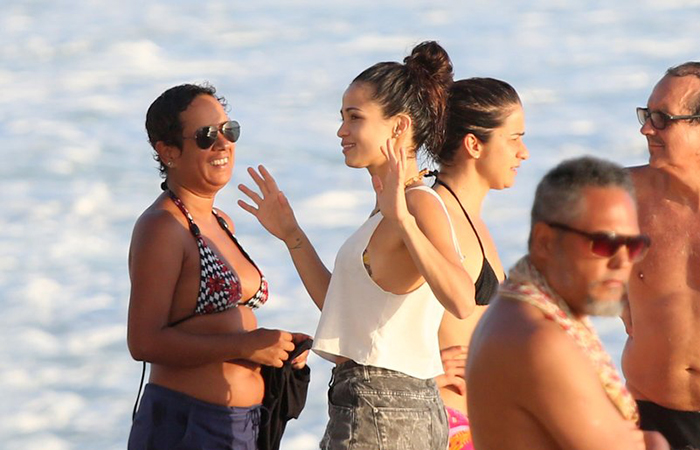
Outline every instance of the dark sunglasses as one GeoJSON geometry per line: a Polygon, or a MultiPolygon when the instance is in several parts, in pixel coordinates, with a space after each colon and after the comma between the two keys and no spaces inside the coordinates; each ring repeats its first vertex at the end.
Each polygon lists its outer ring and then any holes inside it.
{"type": "Polygon", "coordinates": [[[547,225],[554,228],[573,233],[586,237],[591,243],[591,251],[594,255],[606,258],[609,258],[616,254],[623,245],[627,247],[628,257],[631,261],[636,263],[644,258],[651,244],[651,240],[648,235],[642,234],[635,236],[623,236],[612,233],[599,232],[591,233],[579,230],[563,224],[550,222],[547,225]]]}
{"type": "Polygon", "coordinates": [[[647,108],[637,107],[636,110],[638,121],[643,126],[649,118],[653,127],[658,130],[662,130],[666,128],[671,121],[681,120],[700,119],[700,115],[672,115],[659,111],[651,111],[647,108]]]}
{"type": "Polygon", "coordinates": [[[184,139],[194,139],[198,147],[203,150],[211,148],[218,138],[218,133],[221,132],[226,139],[231,142],[236,142],[240,135],[240,124],[236,121],[231,120],[223,123],[217,126],[205,126],[196,130],[194,136],[190,137],[185,136],[184,139]]]}

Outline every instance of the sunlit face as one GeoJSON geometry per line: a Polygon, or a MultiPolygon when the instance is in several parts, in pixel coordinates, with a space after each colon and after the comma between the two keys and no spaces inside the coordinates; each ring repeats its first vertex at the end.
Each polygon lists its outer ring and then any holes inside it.
{"type": "Polygon", "coordinates": [[[369,168],[379,166],[387,161],[380,151],[380,146],[385,146],[387,139],[392,136],[394,121],[384,118],[383,112],[379,104],[371,99],[372,88],[364,83],[353,83],[348,87],[343,96],[341,111],[342,123],[336,134],[341,138],[342,151],[344,155],[346,165],[355,168],[369,168]]]}
{"type": "MultiPolygon", "coordinates": [[[[662,130],[657,130],[651,125],[651,121],[647,120],[640,131],[647,139],[649,152],[649,163],[651,167],[672,171],[682,170],[693,163],[700,163],[700,124],[696,121],[680,120],[672,121],[662,130]]],[[[700,79],[694,76],[675,77],[666,75],[655,87],[648,101],[647,106],[650,111],[659,111],[672,115],[694,114],[687,107],[700,92],[700,79]]]]}
{"type": "Polygon", "coordinates": [[[194,139],[189,139],[195,135],[196,130],[204,126],[217,126],[229,119],[223,107],[216,98],[209,95],[198,95],[190,104],[187,109],[179,115],[183,126],[183,150],[174,162],[175,168],[171,170],[169,176],[177,177],[179,182],[194,189],[204,188],[208,190],[213,188],[220,189],[230,180],[234,164],[235,148],[235,143],[228,141],[220,132],[211,148],[203,150],[198,147],[194,139]]]}
{"type": "Polygon", "coordinates": [[[529,153],[522,139],[525,133],[525,127],[524,112],[522,106],[518,104],[512,108],[502,126],[493,129],[489,141],[483,144],[483,150],[478,162],[478,169],[483,175],[492,189],[502,189],[510,187],[514,184],[518,168],[523,161],[529,157],[529,153]]]}
{"type": "MultiPolygon", "coordinates": [[[[581,235],[557,229],[549,228],[552,234],[547,256],[545,275],[549,284],[569,305],[575,314],[617,314],[626,298],[627,285],[632,265],[624,245],[613,256],[606,258],[595,255],[591,252],[590,240],[581,235]]],[[[583,190],[582,204],[578,218],[567,225],[586,232],[613,232],[624,235],[639,235],[639,230],[635,200],[624,190],[616,187],[588,187],[583,190]]]]}

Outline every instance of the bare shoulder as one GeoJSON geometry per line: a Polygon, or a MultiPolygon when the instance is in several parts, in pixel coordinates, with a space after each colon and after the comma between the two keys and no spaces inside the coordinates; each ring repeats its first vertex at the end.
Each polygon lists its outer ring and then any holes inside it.
{"type": "Polygon", "coordinates": [[[633,179],[643,177],[648,175],[651,169],[650,168],[648,164],[644,165],[628,167],[627,169],[632,177],[633,179]]]}
{"type": "Polygon", "coordinates": [[[530,358],[540,356],[538,350],[548,347],[551,343],[560,341],[561,329],[552,322],[546,319],[543,313],[536,308],[525,303],[497,296],[493,301],[481,320],[472,339],[473,346],[483,346],[485,352],[497,351],[507,356],[511,363],[519,365],[530,358]]]}
{"type": "Polygon", "coordinates": [[[133,238],[143,237],[152,238],[157,238],[161,235],[171,237],[175,234],[181,233],[183,228],[182,224],[171,211],[156,204],[154,204],[141,214],[134,225],[133,238]]]}
{"type": "Polygon", "coordinates": [[[499,355],[492,361],[501,360],[494,369],[499,371],[510,368],[517,373],[517,380],[510,380],[520,385],[549,384],[552,377],[560,376],[551,367],[569,367],[569,361],[577,365],[585,363],[576,345],[558,325],[546,318],[540,310],[526,303],[497,297],[492,303],[474,334],[469,355],[478,358],[484,355],[486,360],[492,360],[491,355],[499,355]]]}
{"type": "Polygon", "coordinates": [[[634,184],[638,201],[639,199],[645,199],[648,195],[654,191],[653,187],[657,184],[655,170],[648,165],[640,165],[642,166],[629,167],[628,170],[634,184]]]}
{"type": "Polygon", "coordinates": [[[432,214],[438,211],[442,211],[444,216],[444,211],[442,202],[438,194],[430,188],[426,186],[425,188],[414,188],[406,191],[406,200],[409,211],[415,216],[416,214],[425,213],[432,214]]]}
{"type": "Polygon", "coordinates": [[[129,253],[129,259],[130,265],[134,257],[140,257],[146,254],[155,256],[156,255],[167,254],[171,256],[174,250],[183,246],[172,245],[177,242],[181,242],[185,239],[191,239],[186,223],[178,218],[171,210],[156,202],[147,209],[137,220],[134,226],[129,253]]]}
{"type": "Polygon", "coordinates": [[[451,225],[442,201],[438,194],[427,186],[426,188],[411,189],[406,191],[406,201],[408,210],[416,219],[420,227],[426,232],[426,227],[437,230],[443,230],[451,225]]]}

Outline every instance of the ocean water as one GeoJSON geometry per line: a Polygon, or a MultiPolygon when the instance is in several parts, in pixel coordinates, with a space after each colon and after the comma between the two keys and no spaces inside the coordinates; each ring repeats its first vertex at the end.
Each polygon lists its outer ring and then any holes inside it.
{"type": "MultiPolygon", "coordinates": [[[[606,157],[628,166],[646,162],[646,148],[634,114],[668,66],[700,58],[700,0],[483,1],[409,0],[334,2],[315,0],[263,0],[256,2],[124,1],[107,3],[94,0],[0,2],[0,257],[0,447],[7,449],[125,449],[141,366],[130,358],[125,342],[129,282],[126,264],[132,223],[159,193],[159,178],[142,125],[148,104],[167,87],[184,82],[210,81],[229,101],[232,116],[242,123],[234,180],[218,197],[217,205],[233,217],[240,239],[270,279],[272,299],[259,313],[260,326],[313,332],[319,315],[297,278],[283,245],[272,238],[234,202],[242,196],[234,186],[248,180],[243,168],[263,163],[273,172],[295,208],[297,216],[329,267],[340,244],[371,210],[373,199],[367,173],[344,167],[337,132],[341,94],[354,75],[377,61],[402,59],[416,42],[437,39],[452,56],[457,77],[490,76],[509,81],[523,97],[531,158],[522,165],[515,188],[489,195],[483,212],[507,267],[524,252],[532,191],[543,173],[564,158],[587,154],[606,157]]],[[[290,422],[282,447],[287,450],[315,449],[326,424],[325,393],[331,366],[312,355],[313,379],[306,409],[299,420],[290,422]]],[[[595,321],[609,351],[618,359],[626,336],[618,319],[595,321]]]]}

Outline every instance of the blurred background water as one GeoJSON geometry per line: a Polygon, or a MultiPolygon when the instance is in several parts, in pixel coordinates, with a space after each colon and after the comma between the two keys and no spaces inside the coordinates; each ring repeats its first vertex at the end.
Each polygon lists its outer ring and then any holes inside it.
{"type": "MultiPolygon", "coordinates": [[[[372,209],[373,199],[367,172],[345,168],[337,136],[341,93],[356,74],[377,61],[402,59],[416,42],[437,39],[452,56],[457,77],[490,76],[509,81],[523,97],[531,158],[523,164],[514,189],[489,194],[483,211],[507,267],[525,251],[532,193],[543,173],[564,158],[592,153],[631,166],[647,161],[645,141],[639,134],[633,108],[644,104],[654,84],[668,66],[700,58],[700,0],[621,1],[513,0],[488,1],[408,0],[337,2],[314,0],[207,1],[94,1],[1,0],[0,37],[0,377],[0,447],[7,449],[124,449],[141,366],[130,358],[124,339],[129,285],[126,264],[131,229],[136,218],[159,193],[159,179],[143,127],[146,108],[166,87],[185,82],[211,81],[230,102],[232,116],[242,123],[234,180],[219,196],[216,204],[233,216],[240,239],[271,281],[272,299],[259,313],[259,325],[313,333],[319,315],[298,280],[283,246],[267,236],[254,219],[238,208],[236,183],[247,180],[243,167],[263,163],[274,172],[324,261],[331,267],[338,247],[372,209]]],[[[282,449],[315,449],[326,424],[325,393],[331,366],[312,355],[313,378],[306,410],[299,420],[290,422],[282,449]]],[[[609,351],[618,359],[626,336],[618,319],[595,321],[609,351]]]]}

